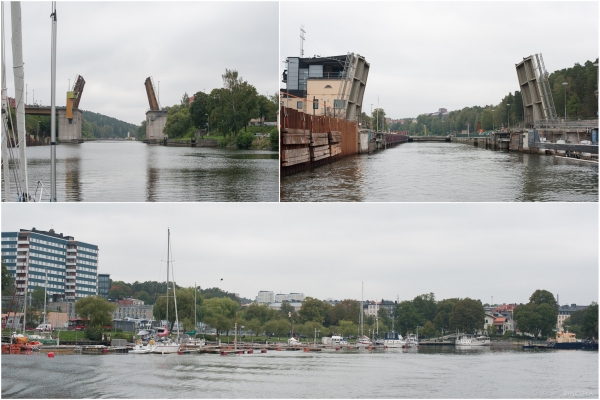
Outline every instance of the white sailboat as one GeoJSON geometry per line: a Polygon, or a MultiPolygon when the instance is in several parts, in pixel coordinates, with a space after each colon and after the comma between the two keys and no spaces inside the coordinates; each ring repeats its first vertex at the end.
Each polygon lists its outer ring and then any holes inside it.
{"type": "Polygon", "coordinates": [[[169,337],[168,322],[169,278],[170,252],[170,229],[168,229],[167,261],[167,288],[166,307],[167,325],[163,334],[158,335],[163,337],[163,339],[155,343],[150,353],[161,354],[169,354],[178,353],[180,349],[179,338],[179,324],[177,312],[176,293],[174,279],[173,282],[173,294],[176,318],[177,332],[177,342],[172,341],[169,337]]]}
{"type": "Polygon", "coordinates": [[[472,346],[491,346],[491,341],[489,337],[484,335],[480,335],[478,336],[470,334],[464,334],[457,333],[457,338],[455,342],[455,347],[467,346],[471,347],[472,346]]]}
{"type": "Polygon", "coordinates": [[[360,323],[361,337],[357,339],[356,344],[356,346],[361,347],[368,347],[372,346],[372,342],[370,338],[368,336],[364,335],[364,311],[363,306],[364,288],[364,284],[363,282],[361,297],[360,310],[359,319],[360,323]]]}

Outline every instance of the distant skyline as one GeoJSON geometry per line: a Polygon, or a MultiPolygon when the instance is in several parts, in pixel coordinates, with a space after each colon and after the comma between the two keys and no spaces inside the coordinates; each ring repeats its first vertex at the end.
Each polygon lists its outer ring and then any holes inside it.
{"type": "Polygon", "coordinates": [[[580,1],[492,2],[486,1],[400,2],[319,2],[317,6],[306,6],[313,3],[285,1],[281,3],[280,75],[280,87],[285,87],[281,80],[286,58],[300,56],[300,26],[305,30],[304,57],[342,55],[352,51],[364,56],[371,66],[363,102],[363,111],[369,115],[379,105],[390,118],[416,117],[443,108],[452,111],[468,107],[498,104],[503,97],[519,89],[515,66],[525,57],[538,53],[542,53],[547,72],[573,67],[575,63],[593,62],[598,56],[599,34],[598,2],[580,1]],[[577,30],[569,29],[570,21],[577,21],[577,30]]]}
{"type": "MultiPolygon", "coordinates": [[[[99,113],[138,125],[145,119],[145,113],[149,108],[144,82],[148,76],[152,76],[156,85],[160,85],[160,106],[171,106],[179,103],[185,92],[190,96],[197,92],[222,87],[222,76],[226,69],[234,69],[263,95],[277,91],[278,57],[278,2],[271,2],[90,2],[57,2],[57,45],[56,106],[64,106],[67,90],[79,73],[86,81],[79,109],[99,113]]],[[[28,104],[41,101],[44,106],[50,106],[51,42],[51,2],[28,2],[21,2],[24,70],[28,104]]],[[[8,96],[15,97],[11,44],[11,2],[3,2],[8,96]]]]}
{"type": "Polygon", "coordinates": [[[171,229],[176,281],[181,286],[217,287],[253,300],[260,289],[281,293],[299,292],[320,299],[361,299],[361,282],[364,282],[364,300],[410,300],[421,294],[433,292],[438,300],[455,297],[469,297],[489,304],[492,295],[496,303],[525,303],[535,290],[544,289],[560,296],[561,304],[587,304],[598,299],[598,203],[492,203],[416,204],[412,203],[378,204],[194,204],[147,203],[129,204],[83,203],[79,204],[19,204],[3,203],[2,208],[2,231],[17,231],[21,228],[56,231],[99,246],[99,273],[110,273],[112,279],[128,282],[165,281],[167,228],[171,229]]]}

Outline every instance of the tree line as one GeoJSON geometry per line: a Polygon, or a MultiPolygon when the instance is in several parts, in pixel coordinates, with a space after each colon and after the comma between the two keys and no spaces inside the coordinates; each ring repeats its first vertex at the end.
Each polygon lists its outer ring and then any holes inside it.
{"type": "MultiPolygon", "coordinates": [[[[265,121],[276,121],[277,117],[278,103],[278,95],[267,96],[259,95],[255,87],[239,76],[238,71],[226,69],[222,77],[224,87],[212,89],[208,94],[202,91],[196,92],[191,103],[188,94],[184,93],[179,104],[164,108],[167,112],[167,119],[164,131],[170,139],[187,138],[193,138],[196,132],[208,133],[212,136],[230,136],[237,137],[241,129],[246,130],[251,119],[259,118],[265,121]]],[[[145,135],[145,121],[138,130],[138,137],[145,135]]]]}
{"type": "MultiPolygon", "coordinates": [[[[398,122],[391,124],[385,123],[385,111],[379,109],[373,110],[373,119],[363,111],[361,118],[368,126],[376,127],[375,111],[379,111],[380,121],[380,130],[407,131],[411,135],[433,135],[444,136],[450,134],[460,134],[463,130],[473,132],[480,130],[489,131],[509,126],[516,126],[524,121],[524,114],[522,94],[518,91],[508,93],[498,104],[479,106],[465,107],[460,110],[451,111],[443,118],[436,115],[421,114],[415,118],[405,118],[398,122]]],[[[551,89],[556,111],[559,118],[564,118],[566,105],[566,115],[568,119],[580,119],[597,118],[598,106],[597,94],[598,86],[598,67],[593,65],[598,63],[598,57],[595,62],[587,60],[583,65],[577,63],[572,67],[553,72],[548,78],[551,89]]]]}

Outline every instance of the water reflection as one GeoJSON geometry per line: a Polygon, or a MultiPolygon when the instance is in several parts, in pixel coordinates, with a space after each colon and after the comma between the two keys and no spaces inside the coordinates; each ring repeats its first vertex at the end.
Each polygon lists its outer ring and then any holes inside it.
{"type": "Polygon", "coordinates": [[[494,151],[457,143],[406,143],[391,149],[366,155],[348,157],[335,163],[290,176],[281,178],[281,201],[465,201],[598,201],[598,165],[549,156],[503,151],[494,151]]]}
{"type": "MultiPolygon", "coordinates": [[[[105,201],[126,202],[149,201],[278,201],[279,189],[278,152],[255,150],[248,151],[211,148],[149,146],[139,142],[99,142],[76,145],[57,145],[57,196],[59,201],[105,201]]],[[[28,147],[29,182],[41,180],[48,192],[50,187],[50,147],[28,147]]]]}

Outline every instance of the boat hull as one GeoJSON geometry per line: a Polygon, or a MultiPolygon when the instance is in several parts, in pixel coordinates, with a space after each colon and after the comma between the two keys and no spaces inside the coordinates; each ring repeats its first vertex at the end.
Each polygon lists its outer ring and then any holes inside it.
{"type": "Polygon", "coordinates": [[[156,354],[171,354],[178,353],[179,349],[180,349],[180,345],[158,345],[153,349],[152,349],[151,353],[156,354]]]}

